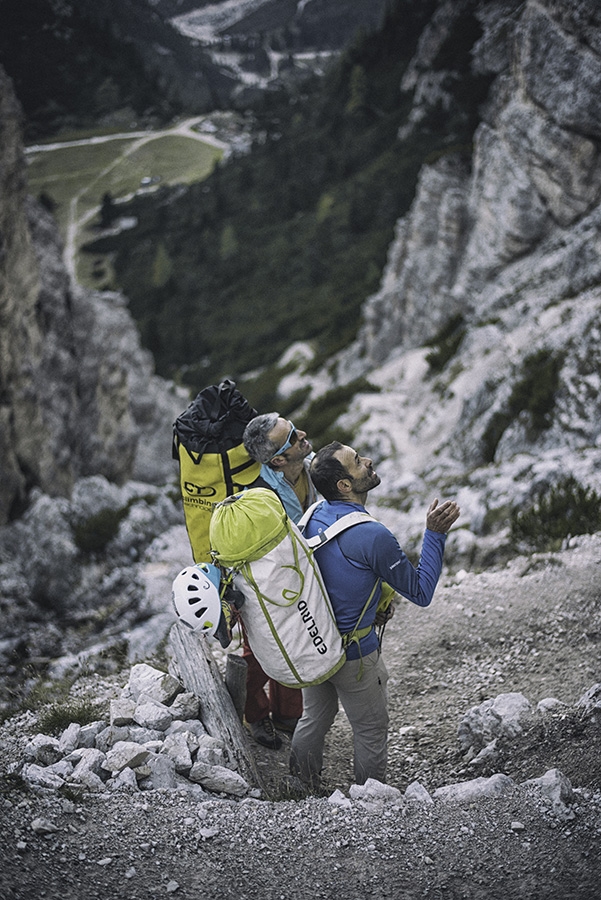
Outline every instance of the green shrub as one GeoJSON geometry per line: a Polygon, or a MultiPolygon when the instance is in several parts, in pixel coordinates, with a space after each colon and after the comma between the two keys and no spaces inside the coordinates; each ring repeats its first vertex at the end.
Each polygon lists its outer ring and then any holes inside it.
{"type": "Polygon", "coordinates": [[[237,382],[237,387],[246,398],[250,405],[262,413],[277,409],[284,417],[287,413],[282,410],[283,404],[277,401],[277,391],[279,383],[283,377],[296,369],[294,363],[290,363],[285,366],[270,365],[261,370],[258,374],[239,378],[237,382]]]}
{"type": "Polygon", "coordinates": [[[82,725],[89,724],[100,719],[107,712],[90,700],[73,700],[60,703],[54,703],[43,710],[39,716],[39,727],[44,734],[58,734],[74,722],[82,725]]]}
{"type": "Polygon", "coordinates": [[[298,407],[302,406],[306,397],[307,389],[304,387],[296,390],[287,398],[279,402],[279,410],[281,415],[288,418],[298,407]]]}
{"type": "MultiPolygon", "coordinates": [[[[79,676],[73,672],[60,679],[49,678],[31,666],[23,671],[31,675],[31,679],[24,678],[19,688],[11,692],[11,704],[6,708],[7,717],[26,710],[36,713],[40,730],[47,734],[58,734],[74,722],[83,725],[109,717],[109,700],[99,702],[93,693],[72,697],[72,689],[79,676]]],[[[94,671],[102,672],[102,656],[118,657],[118,650],[105,651],[94,663],[94,671]]],[[[120,660],[121,668],[126,662],[126,653],[120,660]]]]}
{"type": "Polygon", "coordinates": [[[83,553],[97,553],[103,551],[107,545],[117,534],[120,523],[128,512],[128,507],[117,509],[104,508],[87,519],[72,526],[75,543],[83,553]]]}
{"type": "Polygon", "coordinates": [[[466,332],[463,316],[458,314],[449,321],[428,344],[434,348],[426,355],[426,360],[430,367],[432,373],[440,373],[449,360],[454,356],[462,342],[466,332]]]}
{"type": "Polygon", "coordinates": [[[505,527],[510,520],[511,514],[511,508],[509,504],[505,504],[499,507],[489,508],[485,513],[480,530],[481,535],[488,535],[492,534],[501,528],[505,527]]]}
{"type": "Polygon", "coordinates": [[[560,382],[560,374],[563,363],[563,354],[553,356],[548,350],[542,349],[528,356],[524,361],[522,376],[515,384],[505,409],[499,411],[492,416],[483,436],[483,457],[485,462],[492,462],[499,442],[505,431],[521,412],[527,412],[530,418],[529,439],[534,440],[551,425],[556,396],[560,382]]]}
{"type": "Polygon", "coordinates": [[[551,425],[556,394],[559,387],[559,377],[563,362],[563,355],[552,356],[547,350],[543,349],[527,357],[524,363],[524,370],[522,379],[515,385],[510,400],[510,408],[514,415],[525,409],[531,416],[534,433],[539,434],[551,425]]]}
{"type": "Polygon", "coordinates": [[[511,511],[510,517],[512,538],[515,543],[525,542],[536,550],[543,551],[559,549],[563,540],[569,536],[577,534],[594,533],[601,530],[601,496],[592,488],[581,485],[572,475],[563,478],[545,492],[541,492],[533,504],[525,509],[514,507],[511,511]]]}
{"type": "Polygon", "coordinates": [[[485,430],[482,440],[482,453],[484,462],[488,463],[493,462],[497,447],[505,431],[514,419],[507,411],[497,411],[491,418],[485,430]]]}
{"type": "Polygon", "coordinates": [[[381,498],[378,505],[387,508],[393,509],[402,512],[409,512],[412,506],[414,499],[414,494],[407,488],[399,489],[397,493],[394,495],[381,498]]]}
{"type": "Polygon", "coordinates": [[[334,389],[321,396],[311,403],[304,417],[303,427],[316,448],[323,446],[335,439],[345,443],[352,443],[354,435],[339,428],[332,430],[332,426],[336,419],[346,411],[350,402],[357,393],[374,392],[379,392],[380,388],[372,384],[362,377],[345,385],[334,389]]]}

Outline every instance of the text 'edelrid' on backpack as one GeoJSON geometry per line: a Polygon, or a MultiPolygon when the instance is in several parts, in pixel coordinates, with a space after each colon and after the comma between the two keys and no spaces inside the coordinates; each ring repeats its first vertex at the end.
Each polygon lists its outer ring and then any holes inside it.
{"type": "MultiPolygon", "coordinates": [[[[310,545],[287,514],[275,492],[262,488],[253,488],[229,498],[216,506],[210,524],[210,540],[214,562],[233,573],[233,584],[245,597],[240,614],[252,651],[265,673],[271,678],[288,687],[302,688],[327,680],[345,663],[347,638],[340,635],[330,601],[310,545]]],[[[356,513],[332,527],[338,533],[353,524],[370,519],[366,514],[356,513]]],[[[369,631],[358,629],[359,621],[351,639],[357,639],[369,631]]]]}

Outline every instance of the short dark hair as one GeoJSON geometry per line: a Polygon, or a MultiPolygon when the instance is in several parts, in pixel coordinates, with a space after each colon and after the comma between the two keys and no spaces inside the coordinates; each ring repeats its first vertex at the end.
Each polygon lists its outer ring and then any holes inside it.
{"type": "Polygon", "coordinates": [[[330,501],[342,498],[337,486],[339,480],[350,478],[347,468],[333,455],[344,446],[340,441],[333,441],[318,451],[312,461],[310,471],[311,479],[317,490],[325,499],[330,501]]]}

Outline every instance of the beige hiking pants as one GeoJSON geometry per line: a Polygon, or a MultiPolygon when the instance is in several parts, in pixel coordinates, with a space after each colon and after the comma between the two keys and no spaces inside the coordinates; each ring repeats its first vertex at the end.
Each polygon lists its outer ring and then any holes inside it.
{"type": "Polygon", "coordinates": [[[353,730],[354,754],[354,776],[357,784],[363,784],[369,777],[384,783],[386,774],[388,721],[386,685],[388,674],[379,649],[361,659],[349,660],[332,677],[322,684],[303,689],[303,714],[295,730],[292,740],[290,766],[292,773],[314,788],[319,788],[325,738],[331,726],[341,702],[353,730]],[[357,679],[362,664],[363,670],[361,678],[357,679]]]}

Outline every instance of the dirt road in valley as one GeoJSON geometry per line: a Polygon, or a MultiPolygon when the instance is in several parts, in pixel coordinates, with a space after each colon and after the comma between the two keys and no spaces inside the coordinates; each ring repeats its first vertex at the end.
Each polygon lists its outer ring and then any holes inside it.
{"type": "MultiPolygon", "coordinates": [[[[122,163],[124,159],[136,152],[146,144],[163,137],[182,136],[217,148],[226,152],[230,145],[211,134],[199,131],[198,126],[209,118],[205,115],[187,118],[167,128],[156,131],[136,131],[94,136],[85,139],[33,145],[26,148],[26,154],[30,155],[62,149],[108,143],[116,141],[132,140],[123,149],[122,153],[107,166],[96,174],[93,180],[71,198],[69,206],[69,214],[66,232],[64,255],[65,264],[71,277],[75,279],[78,234],[99,214],[99,205],[79,215],[78,208],[82,195],[89,190],[91,184],[105,177],[122,163]]],[[[129,200],[134,196],[133,192],[118,198],[123,201],[129,200]]]]}

